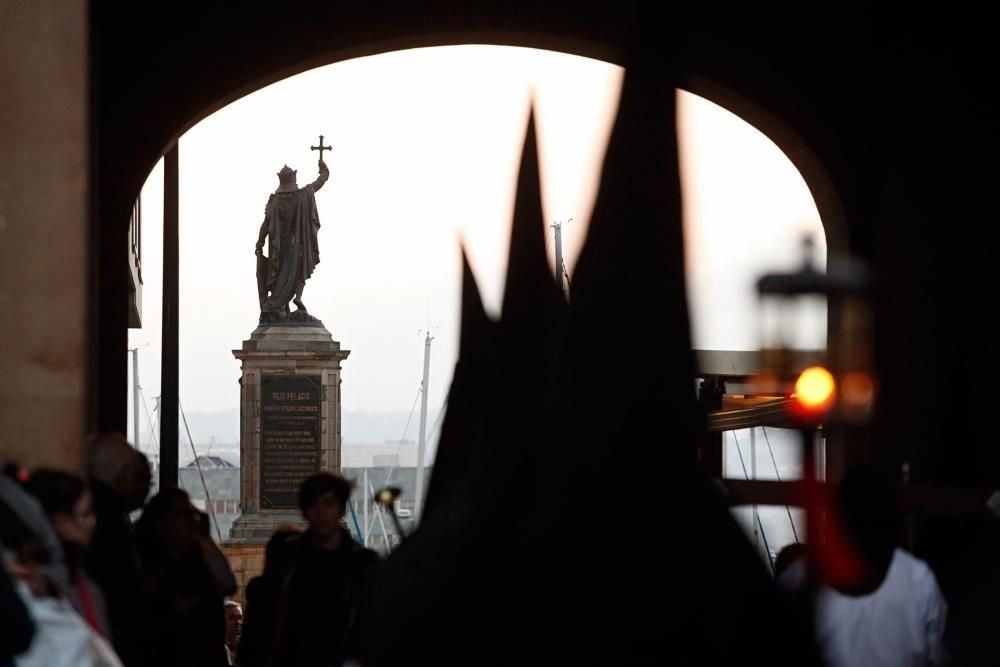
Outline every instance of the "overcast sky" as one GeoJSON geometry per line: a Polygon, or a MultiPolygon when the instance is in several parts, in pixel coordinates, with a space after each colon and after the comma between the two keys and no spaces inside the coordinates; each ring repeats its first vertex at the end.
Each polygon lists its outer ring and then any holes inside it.
{"type": "MultiPolygon", "coordinates": [[[[465,241],[489,311],[499,313],[516,173],[530,99],[535,101],[539,130],[546,221],[566,220],[563,239],[570,274],[584,237],[623,75],[622,68],[574,56],[512,47],[460,46],[410,50],[357,59],[312,70],[257,91],[199,122],[180,141],[180,397],[188,413],[238,409],[239,364],[231,354],[258,324],[254,246],[268,196],[278,184],[276,173],[285,163],[298,170],[300,187],[317,177],[316,153],[309,150],[322,133],[335,150],[325,156],[332,178],[317,195],[321,262],[306,285],[303,301],[352,355],[343,364],[344,410],[410,410],[421,380],[424,329],[434,336],[429,397],[432,409],[443,404],[457,351],[460,275],[459,238],[465,241]]],[[[679,128],[689,290],[696,347],[719,349],[751,349],[757,344],[753,281],[762,271],[795,263],[801,231],[813,230],[824,256],[825,244],[816,207],[800,174],[771,141],[732,114],[699,97],[679,94],[679,128]]],[[[162,162],[153,169],[143,190],[143,328],[130,331],[129,347],[140,346],[140,382],[149,405],[159,390],[162,224],[162,162]]]]}

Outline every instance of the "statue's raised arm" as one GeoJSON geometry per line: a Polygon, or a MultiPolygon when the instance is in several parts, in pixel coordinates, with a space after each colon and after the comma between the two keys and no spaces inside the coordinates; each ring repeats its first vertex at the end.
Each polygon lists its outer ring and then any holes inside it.
{"type": "Polygon", "coordinates": [[[318,164],[319,168],[319,176],[311,185],[313,192],[318,191],[329,178],[329,170],[326,164],[321,159],[318,164]]]}

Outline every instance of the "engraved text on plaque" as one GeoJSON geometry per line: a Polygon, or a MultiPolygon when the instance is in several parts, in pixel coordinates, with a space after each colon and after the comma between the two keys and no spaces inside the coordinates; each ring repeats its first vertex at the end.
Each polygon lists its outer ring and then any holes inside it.
{"type": "Polygon", "coordinates": [[[262,410],[261,431],[260,508],[265,509],[296,509],[298,489],[304,479],[319,470],[320,458],[322,389],[320,376],[302,375],[264,375],[261,379],[261,404],[262,410]]]}

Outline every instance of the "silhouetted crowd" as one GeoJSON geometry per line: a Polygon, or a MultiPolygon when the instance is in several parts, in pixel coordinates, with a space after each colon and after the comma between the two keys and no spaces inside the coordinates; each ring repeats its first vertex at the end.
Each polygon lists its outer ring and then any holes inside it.
{"type": "MultiPolygon", "coordinates": [[[[168,487],[147,500],[152,476],[148,461],[119,435],[97,437],[86,449],[86,478],[55,470],[25,471],[9,466],[0,477],[0,544],[4,550],[0,577],[0,667],[123,666],[248,667],[365,665],[363,640],[371,582],[379,564],[376,554],[355,541],[343,522],[352,484],[338,475],[322,472],[305,479],[299,490],[299,504],[307,529],[284,525],[267,541],[263,572],[246,584],[245,607],[230,598],[238,586],[225,556],[209,535],[207,515],[195,508],[185,491],[168,487]]],[[[830,665],[935,665],[959,662],[944,640],[949,607],[931,567],[900,547],[903,522],[891,484],[872,468],[850,470],[838,484],[832,506],[836,508],[838,528],[848,539],[837,561],[822,561],[830,553],[799,542],[781,550],[774,565],[780,593],[810,621],[795,630],[809,634],[819,663],[830,665]]],[[[960,635],[975,624],[965,620],[954,629],[962,651],[981,651],[976,641],[992,632],[960,635]]],[[[830,538],[814,533],[811,538],[831,545],[830,538]]]]}
{"type": "Polygon", "coordinates": [[[378,557],[358,544],[342,526],[352,487],[348,481],[331,473],[319,473],[303,481],[298,498],[308,530],[283,526],[267,544],[264,572],[246,584],[246,609],[228,597],[237,591],[236,581],[225,555],[210,537],[208,516],[196,508],[183,490],[168,487],[147,500],[152,473],[147,459],[118,435],[102,435],[87,447],[85,478],[57,470],[39,469],[30,473],[9,465],[0,476],[0,544],[4,555],[0,571],[0,667],[109,667],[338,665],[357,658],[358,614],[367,579],[378,557]]]}

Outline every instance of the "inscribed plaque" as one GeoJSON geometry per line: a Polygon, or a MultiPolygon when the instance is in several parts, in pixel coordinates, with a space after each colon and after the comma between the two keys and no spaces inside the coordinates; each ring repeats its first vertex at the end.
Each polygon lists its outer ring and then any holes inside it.
{"type": "Polygon", "coordinates": [[[298,489],[304,479],[320,469],[321,410],[322,389],[320,376],[300,375],[264,375],[261,379],[261,438],[260,505],[262,509],[296,509],[298,489]]]}

